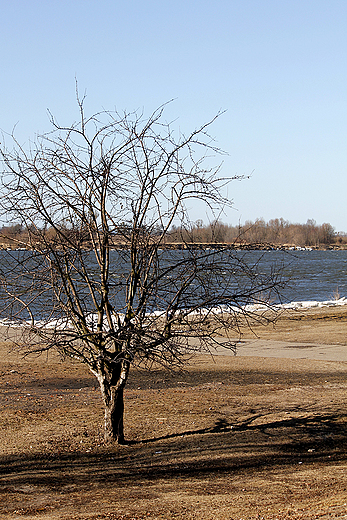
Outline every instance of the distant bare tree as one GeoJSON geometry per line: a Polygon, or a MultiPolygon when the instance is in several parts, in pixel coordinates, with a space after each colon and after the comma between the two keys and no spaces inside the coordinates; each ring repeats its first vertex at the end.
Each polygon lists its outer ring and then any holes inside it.
{"type": "Polygon", "coordinates": [[[21,344],[26,353],[38,353],[54,349],[87,365],[99,382],[105,410],[105,440],[124,442],[123,415],[123,394],[131,364],[149,368],[160,365],[172,368],[185,362],[186,354],[212,350],[222,332],[227,339],[223,346],[233,348],[239,316],[248,314],[244,306],[276,291],[280,281],[277,273],[260,274],[256,265],[247,265],[242,255],[224,250],[166,250],[165,240],[173,224],[184,225],[189,223],[186,202],[196,199],[213,209],[229,203],[222,195],[224,185],[230,180],[219,177],[219,168],[210,167],[211,155],[218,153],[208,132],[211,121],[187,135],[176,136],[171,127],[163,121],[163,106],[147,118],[135,113],[102,112],[86,118],[83,101],[79,99],[80,121],[70,126],[61,128],[52,117],[53,131],[37,140],[29,151],[15,142],[13,150],[2,149],[3,166],[1,207],[3,219],[23,227],[25,239],[18,238],[18,250],[1,254],[1,317],[21,326],[23,333],[21,344]]]}
{"type": "Polygon", "coordinates": [[[217,243],[224,243],[234,245],[241,243],[256,247],[256,244],[265,246],[268,245],[278,246],[285,245],[308,246],[321,247],[328,246],[336,242],[337,236],[333,227],[328,222],[318,226],[314,220],[308,220],[306,224],[293,224],[281,218],[265,222],[263,218],[256,221],[246,221],[244,225],[240,226],[234,226],[222,223],[216,219],[207,225],[203,225],[202,221],[198,221],[192,224],[189,229],[185,228],[176,228],[172,229],[168,238],[172,242],[183,240],[188,242],[217,243]]]}
{"type": "Polygon", "coordinates": [[[324,223],[320,226],[319,233],[319,239],[320,243],[327,244],[329,244],[328,245],[332,243],[336,237],[335,229],[328,223],[324,223]]]}

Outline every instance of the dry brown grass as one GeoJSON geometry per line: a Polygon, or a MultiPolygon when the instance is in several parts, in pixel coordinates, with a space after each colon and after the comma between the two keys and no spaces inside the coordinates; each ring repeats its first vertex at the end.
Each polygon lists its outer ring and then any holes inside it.
{"type": "MultiPolygon", "coordinates": [[[[101,399],[94,380],[81,366],[70,363],[60,363],[57,358],[25,361],[7,353],[2,344],[0,368],[1,403],[0,428],[1,433],[0,460],[0,519],[77,519],[134,520],[153,519],[223,520],[230,519],[314,519],[347,518],[347,450],[346,417],[347,362],[338,362],[248,357],[217,356],[214,360],[207,356],[198,357],[186,372],[174,375],[159,371],[151,374],[133,372],[126,393],[126,433],[130,445],[107,447],[102,444],[102,414],[101,399]]],[[[315,338],[319,328],[320,339],[332,335],[336,341],[346,329],[346,314],[329,311],[286,318],[265,334],[282,334],[291,327],[294,338],[315,338]]]]}

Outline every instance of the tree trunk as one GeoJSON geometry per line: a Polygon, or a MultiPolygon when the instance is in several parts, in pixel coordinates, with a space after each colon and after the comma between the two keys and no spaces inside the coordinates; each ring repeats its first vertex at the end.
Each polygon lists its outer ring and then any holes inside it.
{"type": "Polygon", "coordinates": [[[124,444],[124,427],[123,423],[124,409],[123,386],[117,390],[113,388],[110,388],[111,398],[107,404],[104,399],[105,409],[104,437],[106,443],[114,441],[120,444],[124,444]]]}
{"type": "Polygon", "coordinates": [[[98,371],[93,371],[99,382],[101,392],[104,403],[105,414],[104,427],[104,438],[106,443],[115,442],[121,444],[125,444],[123,420],[124,412],[124,401],[123,394],[125,385],[128,377],[130,365],[129,361],[123,359],[122,361],[109,363],[107,367],[103,362],[99,363],[98,371]]]}

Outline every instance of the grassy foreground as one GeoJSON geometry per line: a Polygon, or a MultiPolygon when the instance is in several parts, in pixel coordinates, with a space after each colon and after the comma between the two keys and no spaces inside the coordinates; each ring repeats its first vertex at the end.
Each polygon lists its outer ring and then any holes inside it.
{"type": "MultiPolygon", "coordinates": [[[[347,518],[347,361],[316,361],[308,359],[287,359],[258,357],[202,356],[196,358],[185,372],[174,375],[159,371],[149,374],[133,371],[126,393],[126,434],[130,445],[109,447],[102,444],[102,406],[95,379],[82,367],[70,362],[62,363],[55,357],[23,360],[14,354],[8,354],[6,345],[1,343],[0,370],[0,519],[98,519],[113,520],[172,519],[205,520],[347,518]]],[[[305,344],[347,345],[347,308],[311,311],[283,316],[275,327],[254,331],[270,342],[278,339],[305,344]]]]}

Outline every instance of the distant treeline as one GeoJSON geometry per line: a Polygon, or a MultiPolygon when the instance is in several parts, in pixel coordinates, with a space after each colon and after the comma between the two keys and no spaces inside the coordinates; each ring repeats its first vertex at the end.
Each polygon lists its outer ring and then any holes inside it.
{"type": "Polygon", "coordinates": [[[318,226],[314,220],[309,220],[304,224],[294,224],[281,218],[276,218],[267,222],[263,219],[256,220],[255,222],[247,221],[242,225],[235,226],[216,221],[205,226],[200,219],[191,225],[184,228],[178,227],[172,229],[169,240],[175,242],[179,242],[224,243],[263,244],[288,245],[292,245],[304,247],[326,247],[334,244],[339,245],[347,244],[347,236],[343,234],[337,234],[331,224],[325,223],[318,226]]]}
{"type": "MultiPolygon", "coordinates": [[[[276,218],[267,222],[263,219],[259,219],[254,222],[248,220],[242,225],[235,226],[216,221],[206,225],[200,220],[183,227],[174,226],[166,236],[166,243],[229,244],[269,244],[278,246],[321,247],[338,246],[347,247],[347,234],[336,233],[332,225],[328,223],[318,224],[313,220],[309,220],[304,224],[294,224],[281,218],[276,218]]],[[[18,224],[0,227],[0,247],[14,247],[29,244],[29,234],[26,228],[18,224]]],[[[114,234],[113,245],[122,244],[122,239],[132,227],[122,224],[118,233],[114,234]]],[[[70,233],[76,233],[81,236],[81,241],[87,245],[88,239],[88,232],[82,239],[83,232],[66,228],[67,237],[70,233]]],[[[55,234],[54,229],[50,228],[44,232],[45,240],[54,240],[55,234]]],[[[153,231],[153,238],[160,236],[162,230],[158,228],[153,231]]]]}

